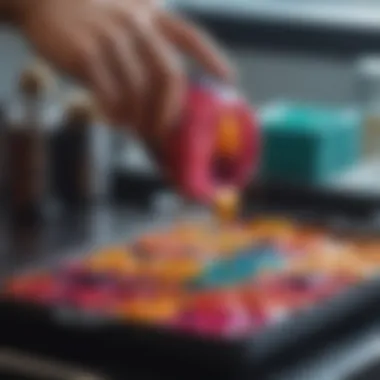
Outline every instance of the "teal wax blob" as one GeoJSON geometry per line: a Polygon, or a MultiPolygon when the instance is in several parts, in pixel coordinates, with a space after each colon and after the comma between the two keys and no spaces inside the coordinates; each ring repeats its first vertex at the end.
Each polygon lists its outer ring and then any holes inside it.
{"type": "Polygon", "coordinates": [[[277,269],[283,267],[284,259],[273,247],[256,247],[239,251],[227,258],[210,263],[199,276],[192,281],[191,285],[199,288],[224,287],[245,282],[251,279],[263,270],[272,269],[277,269]]]}

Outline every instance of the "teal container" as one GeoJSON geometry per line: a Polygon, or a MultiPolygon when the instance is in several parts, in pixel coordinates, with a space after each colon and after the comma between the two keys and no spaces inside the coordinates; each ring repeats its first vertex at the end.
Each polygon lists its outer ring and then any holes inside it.
{"type": "Polygon", "coordinates": [[[261,178],[269,181],[308,184],[314,184],[323,183],[352,166],[358,161],[360,154],[361,138],[360,134],[361,124],[359,115],[355,110],[345,109],[338,109],[308,105],[285,103],[277,103],[264,108],[261,112],[261,122],[263,129],[263,153],[261,167],[261,178]]]}

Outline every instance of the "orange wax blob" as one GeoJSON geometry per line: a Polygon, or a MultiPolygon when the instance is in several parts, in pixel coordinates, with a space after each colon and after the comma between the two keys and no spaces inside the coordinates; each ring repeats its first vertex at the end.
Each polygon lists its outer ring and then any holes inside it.
{"type": "Polygon", "coordinates": [[[148,323],[154,323],[158,324],[168,322],[177,316],[181,308],[181,301],[175,297],[160,296],[155,298],[148,297],[146,298],[138,298],[129,302],[122,306],[117,310],[116,314],[122,318],[137,322],[148,323]]]}
{"type": "Polygon", "coordinates": [[[126,247],[120,246],[122,247],[114,247],[105,249],[96,254],[88,259],[86,264],[89,269],[98,272],[111,272],[117,274],[124,275],[133,274],[137,272],[138,266],[137,260],[129,253],[126,247]]]}
{"type": "Polygon", "coordinates": [[[358,252],[360,252],[360,257],[364,260],[370,265],[378,269],[380,268],[380,242],[375,240],[373,241],[369,240],[366,242],[359,242],[355,244],[355,247],[358,252]]]}
{"type": "Polygon", "coordinates": [[[160,274],[163,280],[170,282],[180,282],[188,279],[199,274],[203,265],[196,259],[183,257],[184,258],[177,258],[166,262],[166,264],[162,266],[162,270],[160,274]]]}
{"type": "Polygon", "coordinates": [[[233,254],[237,250],[243,249],[251,245],[254,241],[249,230],[242,228],[236,228],[232,229],[221,229],[220,234],[218,237],[218,249],[223,255],[229,253],[233,254]]]}
{"type": "Polygon", "coordinates": [[[266,239],[267,238],[279,238],[289,237],[294,234],[294,225],[289,221],[285,219],[279,218],[266,218],[257,220],[250,224],[250,230],[253,237],[262,238],[266,239]]]}
{"type": "Polygon", "coordinates": [[[241,147],[241,130],[236,117],[232,115],[222,115],[219,124],[218,128],[217,149],[217,154],[221,155],[225,157],[234,157],[238,154],[241,147]]]}
{"type": "Polygon", "coordinates": [[[298,249],[317,250],[324,249],[324,247],[328,238],[325,231],[318,227],[308,226],[304,226],[298,225],[294,233],[293,246],[294,249],[298,249]]]}
{"type": "Polygon", "coordinates": [[[210,225],[202,222],[198,222],[197,224],[191,225],[183,225],[175,226],[173,230],[173,234],[181,243],[186,244],[190,244],[195,245],[200,242],[204,241],[204,240],[209,238],[210,225]]]}
{"type": "Polygon", "coordinates": [[[152,259],[159,258],[174,257],[179,256],[182,254],[186,247],[184,243],[174,234],[168,234],[166,233],[162,235],[154,235],[156,234],[147,235],[140,239],[135,243],[134,247],[139,254],[143,257],[147,259],[154,258],[152,259]]]}
{"type": "Polygon", "coordinates": [[[306,255],[297,259],[292,260],[289,267],[290,273],[304,275],[316,273],[335,276],[345,276],[359,278],[364,278],[372,274],[371,267],[358,255],[353,252],[345,251],[335,251],[337,252],[328,251],[328,247],[325,249],[310,252],[306,255]]]}
{"type": "Polygon", "coordinates": [[[139,274],[142,276],[155,279],[161,277],[163,271],[167,261],[160,258],[148,258],[150,259],[143,260],[141,261],[139,270],[139,274]]]}

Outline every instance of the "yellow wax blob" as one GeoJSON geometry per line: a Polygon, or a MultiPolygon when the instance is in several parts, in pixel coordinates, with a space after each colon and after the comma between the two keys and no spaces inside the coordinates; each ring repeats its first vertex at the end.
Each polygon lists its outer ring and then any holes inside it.
{"type": "Polygon", "coordinates": [[[218,191],[215,197],[214,204],[214,209],[215,215],[218,220],[222,222],[230,222],[236,220],[238,216],[240,203],[240,195],[236,188],[222,188],[218,190],[218,191]]]}

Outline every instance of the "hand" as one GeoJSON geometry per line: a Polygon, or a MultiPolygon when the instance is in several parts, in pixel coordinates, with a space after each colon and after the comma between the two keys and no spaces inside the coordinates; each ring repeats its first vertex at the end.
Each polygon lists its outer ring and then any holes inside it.
{"type": "Polygon", "coordinates": [[[192,25],[179,17],[161,9],[154,0],[26,0],[30,9],[21,20],[20,27],[40,54],[60,70],[78,80],[92,91],[102,110],[110,121],[118,125],[132,125],[142,134],[146,136],[160,134],[175,121],[180,112],[186,88],[186,79],[181,55],[186,55],[194,59],[214,75],[226,79],[231,78],[231,70],[225,59],[210,39],[192,25]]]}

